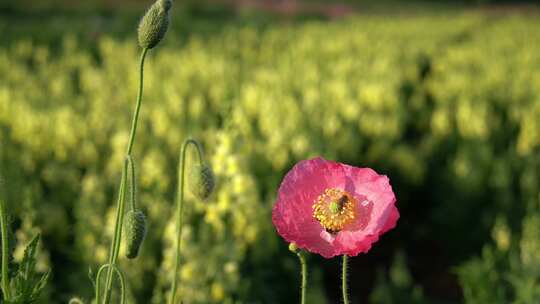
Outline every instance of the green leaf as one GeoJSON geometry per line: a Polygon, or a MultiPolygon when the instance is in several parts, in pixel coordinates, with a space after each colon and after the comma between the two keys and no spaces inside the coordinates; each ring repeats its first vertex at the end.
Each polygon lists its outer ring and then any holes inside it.
{"type": "Polygon", "coordinates": [[[25,249],[22,261],[19,263],[18,268],[11,282],[10,286],[13,297],[10,301],[6,301],[6,304],[26,304],[37,303],[40,295],[46,285],[50,272],[50,270],[43,274],[37,273],[35,268],[37,262],[36,257],[40,236],[38,233],[30,242],[25,249]]]}

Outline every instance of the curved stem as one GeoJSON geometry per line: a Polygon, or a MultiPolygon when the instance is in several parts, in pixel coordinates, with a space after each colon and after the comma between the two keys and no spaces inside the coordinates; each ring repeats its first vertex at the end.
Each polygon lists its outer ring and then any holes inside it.
{"type": "Polygon", "coordinates": [[[300,251],[296,253],[300,261],[301,265],[301,274],[302,278],[301,289],[301,304],[305,304],[306,303],[306,299],[307,279],[307,264],[306,262],[304,253],[300,251]]]}
{"type": "Polygon", "coordinates": [[[119,270],[117,266],[109,264],[104,264],[106,265],[101,266],[97,274],[96,289],[96,303],[99,303],[101,294],[99,293],[100,285],[101,274],[105,269],[112,270],[116,273],[120,281],[121,287],[121,304],[125,303],[126,294],[125,281],[123,273],[119,270]]]}
{"type": "Polygon", "coordinates": [[[178,272],[180,264],[181,243],[182,225],[183,206],[184,200],[185,174],[185,169],[186,153],[187,149],[190,144],[194,146],[198,153],[198,160],[201,165],[203,162],[203,158],[202,149],[199,143],[193,139],[186,139],[182,146],[179,158],[178,177],[177,199],[176,218],[176,237],[177,235],[175,253],[176,251],[174,266],[173,280],[171,292],[169,300],[169,304],[174,304],[174,302],[176,295],[178,280],[178,272]]]}
{"type": "MultiPolygon", "coordinates": [[[[115,266],[120,246],[120,241],[122,230],[124,211],[124,201],[126,189],[127,171],[127,163],[131,161],[132,163],[131,154],[135,138],[140,110],[142,102],[143,86],[143,81],[144,63],[148,48],[144,48],[141,54],[139,68],[139,85],[135,109],[132,121],[131,130],[127,148],[126,159],[123,170],[119,193],[115,227],[115,231],[111,245],[109,260],[110,265],[115,266]]],[[[112,268],[108,268],[105,292],[105,297],[103,303],[105,304],[109,303],[112,283],[112,278],[113,272],[112,268]]]]}
{"type": "MultiPolygon", "coordinates": [[[[2,253],[1,266],[2,276],[1,283],[3,294],[4,299],[6,302],[10,300],[9,280],[8,271],[9,254],[8,233],[8,229],[6,209],[4,200],[0,196],[0,224],[1,228],[2,248],[1,247],[2,253]]],[[[2,182],[0,176],[0,183],[2,182]]]]}
{"type": "Polygon", "coordinates": [[[348,258],[348,256],[347,255],[343,255],[342,266],[342,285],[343,303],[345,304],[349,304],[348,294],[347,279],[348,258]]]}
{"type": "Polygon", "coordinates": [[[139,68],[139,85],[137,98],[134,115],[132,121],[131,130],[128,145],[127,151],[126,155],[131,155],[132,148],[133,146],[137,128],[138,119],[140,111],[142,101],[143,87],[143,82],[144,62],[148,49],[144,48],[141,54],[139,68]]]}

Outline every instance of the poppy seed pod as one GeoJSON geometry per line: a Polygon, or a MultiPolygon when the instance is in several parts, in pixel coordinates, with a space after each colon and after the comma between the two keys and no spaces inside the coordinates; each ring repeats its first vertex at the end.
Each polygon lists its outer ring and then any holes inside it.
{"type": "Polygon", "coordinates": [[[156,46],[163,38],[167,30],[169,23],[169,11],[172,5],[172,0],[157,0],[148,10],[139,23],[138,32],[138,39],[140,47],[150,49],[156,46]]]}
{"type": "Polygon", "coordinates": [[[215,184],[214,175],[212,170],[209,166],[205,165],[196,165],[192,167],[190,176],[190,180],[191,190],[194,195],[201,199],[206,199],[210,196],[214,189],[215,184]]]}
{"type": "Polygon", "coordinates": [[[147,229],[146,217],[145,217],[144,213],[138,210],[131,210],[126,214],[125,225],[126,232],[125,236],[126,246],[126,257],[130,259],[134,259],[138,256],[139,250],[143,242],[146,235],[147,229]]]}

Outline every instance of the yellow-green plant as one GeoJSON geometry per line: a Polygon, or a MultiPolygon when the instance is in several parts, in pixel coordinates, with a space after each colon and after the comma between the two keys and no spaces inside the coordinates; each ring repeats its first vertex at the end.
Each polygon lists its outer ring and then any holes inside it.
{"type": "MultiPolygon", "coordinates": [[[[401,231],[397,245],[391,241],[388,250],[412,240],[419,233],[449,253],[448,262],[459,266],[476,256],[484,261],[483,272],[467,268],[465,273],[478,277],[460,280],[463,290],[480,288],[495,298],[492,286],[503,286],[508,292],[502,303],[512,302],[522,284],[491,284],[493,266],[501,265],[480,249],[491,242],[489,232],[497,214],[507,215],[512,238],[508,246],[518,251],[515,261],[520,262],[522,221],[532,213],[523,206],[538,201],[540,130],[540,52],[538,48],[540,19],[520,14],[487,19],[481,12],[450,12],[446,15],[384,16],[352,16],[346,20],[298,22],[263,26],[218,20],[207,23],[214,31],[187,20],[179,30],[190,32],[181,45],[169,44],[147,58],[145,67],[144,102],[137,129],[136,152],[139,208],[145,211],[150,229],[136,263],[119,257],[117,266],[125,271],[128,301],[135,303],[168,303],[176,242],[174,206],[170,203],[176,192],[176,163],[183,139],[192,133],[200,142],[219,182],[208,204],[185,194],[179,295],[185,303],[249,303],[261,298],[269,302],[284,303],[298,292],[289,288],[297,274],[289,265],[295,256],[280,248],[268,217],[278,177],[296,160],[320,154],[357,163],[384,165],[387,173],[398,175],[403,193],[399,203],[411,215],[422,209],[414,226],[401,231]],[[287,277],[268,289],[272,274],[287,277]],[[418,193],[429,195],[417,202],[418,193]]],[[[101,239],[112,237],[112,229],[116,207],[109,203],[112,188],[116,191],[129,133],[126,111],[131,110],[131,96],[137,88],[137,73],[128,73],[138,56],[133,41],[104,32],[87,41],[76,26],[94,18],[67,17],[64,23],[45,16],[37,28],[31,24],[9,26],[10,15],[0,19],[2,31],[22,33],[0,47],[0,132],[6,161],[18,165],[17,173],[9,175],[8,193],[16,212],[22,212],[15,251],[20,254],[34,227],[39,227],[47,241],[39,265],[48,266],[56,260],[68,261],[70,267],[57,267],[48,285],[52,303],[58,303],[66,289],[85,297],[87,265],[107,264],[109,244],[101,239]],[[54,38],[31,39],[26,33],[36,29],[54,38]],[[69,35],[55,29],[69,27],[69,35]]],[[[318,303],[314,296],[325,297],[316,262],[310,267],[308,303],[318,303]]],[[[408,293],[418,282],[406,288],[387,280],[397,296],[408,293]]],[[[413,274],[419,257],[406,250],[407,264],[413,274]]],[[[520,276],[531,279],[526,266],[520,276]]],[[[506,271],[497,272],[506,279],[506,271]]]]}

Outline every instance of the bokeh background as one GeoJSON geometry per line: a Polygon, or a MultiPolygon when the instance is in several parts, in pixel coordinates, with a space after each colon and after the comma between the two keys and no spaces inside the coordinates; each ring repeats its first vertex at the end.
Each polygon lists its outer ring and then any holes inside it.
{"type": "MultiPolygon", "coordinates": [[[[181,293],[185,303],[297,303],[299,295],[299,264],[271,225],[271,210],[281,178],[297,161],[317,155],[358,166],[369,166],[390,177],[402,216],[397,227],[379,240],[370,252],[351,259],[350,290],[353,303],[540,303],[540,10],[538,4],[494,1],[320,1],[261,0],[175,1],[171,28],[163,43],[149,54],[146,67],[144,101],[134,156],[137,162],[140,204],[150,219],[149,233],[139,259],[120,262],[128,277],[130,303],[164,303],[171,276],[177,158],[182,141],[189,135],[200,140],[219,180],[216,194],[206,203],[187,196],[181,293]]],[[[0,6],[0,156],[13,228],[17,242],[14,259],[21,259],[23,246],[36,231],[44,235],[38,267],[54,270],[41,303],[65,303],[73,296],[91,299],[93,288],[87,273],[106,261],[115,209],[114,203],[137,85],[138,50],[135,28],[149,0],[60,0],[0,1],[0,6]]],[[[339,259],[326,260],[318,256],[309,256],[308,304],[340,303],[339,259]]]]}

